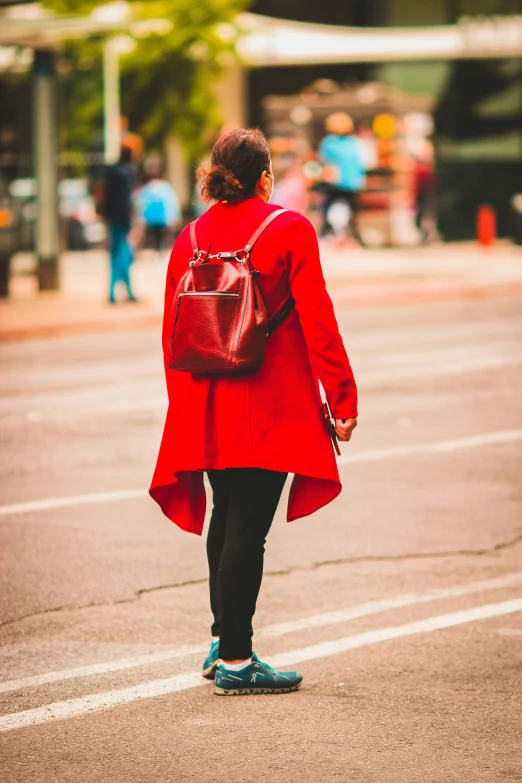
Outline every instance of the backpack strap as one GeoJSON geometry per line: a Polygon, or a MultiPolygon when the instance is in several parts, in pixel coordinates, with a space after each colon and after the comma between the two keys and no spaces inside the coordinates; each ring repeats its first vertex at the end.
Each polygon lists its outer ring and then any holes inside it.
{"type": "Polygon", "coordinates": [[[268,321],[266,337],[269,337],[287,317],[291,313],[295,306],[295,302],[292,296],[290,294],[283,304],[273,317],[268,321]]]}
{"type": "Polygon", "coordinates": [[[191,264],[192,265],[208,259],[217,257],[230,258],[235,257],[242,260],[248,257],[254,245],[262,234],[274,220],[282,214],[289,210],[281,208],[269,214],[256,230],[242,250],[227,253],[225,252],[219,253],[214,256],[210,255],[204,251],[200,251],[198,247],[196,231],[196,226],[197,220],[190,222],[190,237],[193,254],[191,264]],[[241,257],[237,254],[242,253],[241,257]]]}
{"type": "Polygon", "coordinates": [[[245,246],[244,250],[248,253],[251,251],[255,243],[270,224],[279,216],[289,210],[282,208],[269,214],[266,218],[257,229],[251,237],[249,241],[245,246]]]}
{"type": "MultiPolygon", "coordinates": [[[[295,306],[295,302],[293,298],[290,294],[276,313],[268,322],[266,335],[267,339],[273,333],[292,311],[295,306]]],[[[245,247],[245,252],[250,253],[254,244],[269,225],[278,217],[289,210],[282,208],[271,213],[267,217],[254,233],[245,247]]]]}

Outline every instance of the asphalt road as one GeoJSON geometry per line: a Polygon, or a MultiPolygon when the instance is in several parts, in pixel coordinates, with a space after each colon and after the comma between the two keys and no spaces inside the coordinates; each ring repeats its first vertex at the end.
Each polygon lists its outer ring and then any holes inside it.
{"type": "Polygon", "coordinates": [[[333,781],[371,783],[508,783],[522,781],[522,467],[522,304],[514,298],[337,311],[361,392],[360,425],[339,463],[345,490],[338,500],[309,519],[284,523],[285,498],[268,541],[265,578],[256,618],[256,651],[280,665],[298,668],[306,676],[302,690],[288,696],[222,699],[198,678],[210,622],[203,541],[174,528],[146,495],[163,423],[165,395],[157,333],[149,331],[2,345],[0,423],[2,436],[1,599],[3,661],[2,780],[20,782],[236,783],[333,781]]]}

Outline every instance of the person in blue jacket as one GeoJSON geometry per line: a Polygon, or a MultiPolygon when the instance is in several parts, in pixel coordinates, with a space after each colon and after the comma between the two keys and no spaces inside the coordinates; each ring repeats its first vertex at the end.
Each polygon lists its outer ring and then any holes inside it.
{"type": "Polygon", "coordinates": [[[353,132],[354,128],[352,118],[344,112],[336,112],[327,117],[325,125],[327,134],[322,140],[319,147],[320,156],[324,167],[323,172],[325,194],[323,235],[327,233],[330,227],[328,223],[328,211],[334,201],[343,201],[348,204],[350,212],[350,227],[352,235],[358,239],[358,234],[356,225],[357,195],[364,186],[365,180],[365,170],[363,153],[358,140],[353,132]]]}
{"type": "Polygon", "coordinates": [[[178,198],[173,188],[162,176],[161,163],[158,159],[152,158],[146,166],[147,182],[140,190],[137,196],[138,211],[144,224],[147,239],[149,244],[159,253],[165,250],[167,230],[175,225],[180,220],[181,212],[178,198]]]}

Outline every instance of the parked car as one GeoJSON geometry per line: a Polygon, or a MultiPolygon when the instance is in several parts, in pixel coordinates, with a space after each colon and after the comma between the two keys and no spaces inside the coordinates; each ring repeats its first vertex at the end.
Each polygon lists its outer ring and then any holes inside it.
{"type": "MultiPolygon", "coordinates": [[[[96,213],[94,199],[90,193],[87,179],[80,178],[76,179],[64,179],[59,184],[59,214],[63,221],[67,248],[73,250],[87,249],[101,245],[106,239],[107,234],[104,222],[96,213]]],[[[19,217],[18,232],[18,249],[30,250],[34,248],[36,215],[36,181],[32,178],[20,178],[10,183],[9,191],[19,217]]]]}

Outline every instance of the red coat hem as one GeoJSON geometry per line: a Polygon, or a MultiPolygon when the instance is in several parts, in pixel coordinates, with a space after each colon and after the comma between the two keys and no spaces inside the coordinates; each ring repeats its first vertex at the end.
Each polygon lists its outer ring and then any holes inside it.
{"type": "MultiPolygon", "coordinates": [[[[202,476],[207,468],[175,471],[172,475],[174,480],[166,483],[153,483],[149,490],[150,497],[157,502],[165,516],[182,530],[201,536],[203,532],[206,509],[206,494],[202,476]]],[[[343,484],[338,480],[302,473],[294,473],[289,498],[286,519],[290,522],[310,515],[328,504],[340,494],[343,484]]],[[[280,472],[293,473],[290,468],[280,472]]],[[[221,469],[213,466],[207,469],[221,469]]],[[[248,466],[262,468],[264,466],[248,466]]]]}

